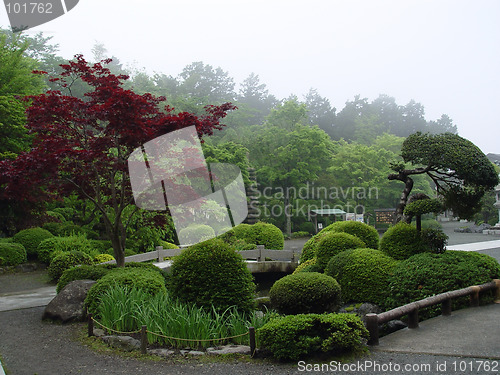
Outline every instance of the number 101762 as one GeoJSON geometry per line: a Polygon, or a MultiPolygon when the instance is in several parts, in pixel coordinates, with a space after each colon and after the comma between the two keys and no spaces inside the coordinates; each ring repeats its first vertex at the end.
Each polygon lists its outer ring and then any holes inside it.
{"type": "Polygon", "coordinates": [[[21,14],[51,14],[53,5],[51,2],[42,3],[34,2],[26,3],[11,2],[7,2],[5,5],[8,13],[21,14]]]}

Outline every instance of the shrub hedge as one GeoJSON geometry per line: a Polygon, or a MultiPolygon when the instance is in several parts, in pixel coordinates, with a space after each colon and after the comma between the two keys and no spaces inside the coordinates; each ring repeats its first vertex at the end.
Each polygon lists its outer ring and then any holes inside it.
{"type": "Polygon", "coordinates": [[[428,251],[429,250],[427,245],[423,240],[415,226],[400,221],[399,223],[389,228],[382,237],[380,243],[380,250],[395,259],[400,260],[406,259],[416,254],[428,251]]]}
{"type": "Polygon", "coordinates": [[[144,267],[127,267],[115,268],[110,271],[99,279],[90,289],[85,300],[85,304],[88,308],[89,312],[93,314],[97,314],[100,299],[104,292],[115,286],[123,286],[131,288],[136,288],[148,294],[153,295],[160,293],[166,293],[165,281],[160,272],[144,267]]]}
{"type": "Polygon", "coordinates": [[[369,302],[374,303],[383,307],[387,305],[387,300],[389,278],[397,264],[397,261],[378,250],[367,248],[363,249],[353,249],[342,252],[331,258],[325,270],[326,274],[336,279],[339,283],[342,289],[343,302],[369,302]]]}
{"type": "Polygon", "coordinates": [[[24,263],[27,259],[27,255],[26,250],[22,244],[16,243],[10,243],[4,242],[0,244],[0,257],[2,260],[0,263],[0,265],[5,266],[15,266],[24,263]]]}
{"type": "Polygon", "coordinates": [[[368,248],[377,249],[379,248],[379,234],[375,228],[367,224],[361,222],[355,221],[339,221],[341,222],[336,222],[324,228],[321,232],[342,232],[350,234],[356,236],[364,242],[368,248]]]}
{"type": "Polygon", "coordinates": [[[190,302],[211,309],[212,305],[218,310],[224,310],[231,306],[235,306],[242,311],[250,311],[254,308],[253,294],[255,287],[253,277],[241,255],[235,252],[231,246],[219,239],[211,239],[188,248],[174,258],[168,282],[168,287],[173,296],[185,302],[190,302]]]}
{"type": "MultiPolygon", "coordinates": [[[[389,291],[388,306],[392,308],[425,298],[436,294],[459,289],[488,282],[495,278],[500,278],[500,265],[495,259],[488,255],[475,252],[469,252],[449,250],[441,254],[424,253],[415,255],[399,263],[390,277],[388,287],[389,291]]],[[[440,314],[440,306],[423,309],[418,315],[423,319],[440,314]]],[[[453,309],[468,306],[468,297],[453,300],[453,309]]],[[[492,293],[480,293],[483,302],[489,302],[493,300],[492,293]]]]}
{"type": "Polygon", "coordinates": [[[56,291],[58,293],[69,283],[76,280],[98,280],[110,272],[111,269],[116,267],[105,267],[101,265],[82,265],[78,267],[72,267],[64,271],[58,281],[56,291]]]}
{"type": "Polygon", "coordinates": [[[312,258],[316,257],[316,252],[318,244],[322,238],[328,234],[328,232],[324,231],[326,232],[320,232],[309,239],[304,245],[301,254],[300,259],[300,263],[305,262],[312,258]]]}
{"type": "Polygon", "coordinates": [[[50,263],[54,256],[62,252],[79,251],[83,252],[93,257],[98,254],[98,250],[95,249],[90,240],[88,240],[84,234],[78,234],[65,237],[52,237],[44,240],[38,245],[37,252],[37,256],[39,260],[46,263],[50,263]]]}
{"type": "Polygon", "coordinates": [[[356,236],[343,232],[327,232],[319,241],[316,248],[316,252],[317,264],[324,269],[332,257],[345,250],[359,248],[365,248],[366,246],[364,242],[356,236]]]}
{"type": "Polygon", "coordinates": [[[108,254],[97,254],[93,259],[95,264],[98,264],[110,261],[115,260],[115,259],[112,255],[108,254]]]}
{"type": "Polygon", "coordinates": [[[28,256],[36,255],[37,248],[40,242],[43,240],[54,236],[50,232],[44,229],[37,227],[31,228],[22,230],[17,233],[13,236],[13,242],[22,244],[25,248],[28,256]]]}
{"type": "Polygon", "coordinates": [[[185,228],[181,229],[179,232],[179,240],[183,243],[195,244],[215,237],[215,233],[212,227],[205,225],[199,224],[195,224],[185,228]]]}
{"type": "Polygon", "coordinates": [[[53,281],[58,281],[64,271],[74,266],[86,264],[91,265],[93,264],[93,260],[91,256],[83,252],[79,251],[72,251],[68,252],[64,252],[60,253],[54,257],[51,261],[47,271],[49,278],[53,281]]]}
{"type": "Polygon", "coordinates": [[[315,272],[299,272],[299,273],[288,275],[276,281],[270,290],[269,295],[272,306],[279,312],[283,314],[327,313],[337,311],[340,306],[340,296],[341,290],[339,285],[336,280],[329,276],[315,272]]]}
{"type": "Polygon", "coordinates": [[[317,260],[315,257],[313,258],[306,260],[308,261],[302,262],[300,263],[294,271],[293,274],[300,273],[298,272],[303,272],[305,269],[306,268],[312,265],[315,265],[317,260]]]}
{"type": "Polygon", "coordinates": [[[224,241],[231,243],[231,238],[233,237],[239,240],[243,240],[248,244],[263,245],[267,249],[275,249],[280,250],[284,248],[284,238],[283,234],[279,228],[272,224],[261,222],[252,225],[243,223],[236,226],[221,236],[224,241]]]}
{"type": "Polygon", "coordinates": [[[299,315],[290,315],[272,319],[256,331],[260,346],[270,351],[275,358],[282,360],[296,360],[321,353],[337,353],[360,348],[368,338],[368,332],[358,316],[351,314],[301,314],[299,315]]]}

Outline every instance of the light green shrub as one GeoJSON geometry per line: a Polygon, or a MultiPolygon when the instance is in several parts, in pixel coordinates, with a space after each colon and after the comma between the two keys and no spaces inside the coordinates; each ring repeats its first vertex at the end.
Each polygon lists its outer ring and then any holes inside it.
{"type": "Polygon", "coordinates": [[[78,280],[97,280],[109,273],[111,269],[116,268],[116,264],[109,267],[110,265],[102,266],[104,265],[83,265],[76,267],[72,267],[64,271],[58,281],[56,291],[58,293],[68,284],[73,281],[78,280]]]}
{"type": "Polygon", "coordinates": [[[215,232],[210,226],[206,225],[199,224],[195,224],[183,229],[179,230],[179,240],[183,243],[195,244],[215,237],[215,232]]]}
{"type": "Polygon", "coordinates": [[[22,244],[25,248],[28,256],[36,255],[37,248],[40,242],[43,240],[54,236],[50,232],[44,229],[37,227],[33,228],[25,229],[17,233],[13,237],[13,242],[22,244]]]}
{"type": "Polygon", "coordinates": [[[304,245],[301,253],[300,260],[301,263],[313,258],[317,256],[316,255],[317,246],[322,238],[327,235],[328,232],[324,231],[326,232],[321,232],[315,235],[308,240],[304,245]]]}
{"type": "Polygon", "coordinates": [[[344,232],[355,236],[362,240],[366,245],[366,247],[375,249],[379,249],[379,234],[375,228],[367,224],[361,222],[355,221],[342,221],[340,222],[336,222],[324,228],[321,232],[327,232],[331,231],[336,232],[344,232]]]}
{"type": "Polygon", "coordinates": [[[43,262],[48,263],[58,254],[63,252],[78,251],[84,252],[92,257],[96,256],[98,252],[93,246],[91,241],[86,238],[86,235],[82,234],[78,234],[65,237],[52,237],[43,241],[38,245],[37,254],[38,259],[43,262]]]}
{"type": "Polygon", "coordinates": [[[340,296],[341,290],[339,285],[336,280],[329,276],[315,272],[299,272],[299,273],[288,275],[276,281],[270,290],[269,295],[273,308],[276,308],[279,313],[286,314],[323,313],[334,312],[338,310],[340,306],[340,296]]]}
{"type": "Polygon", "coordinates": [[[327,232],[321,239],[317,245],[316,250],[317,265],[324,270],[331,258],[341,252],[349,249],[362,248],[366,247],[365,243],[357,237],[347,233],[341,232],[327,232]]]}
{"type": "Polygon", "coordinates": [[[47,271],[49,278],[53,281],[58,281],[64,271],[74,266],[86,264],[91,265],[93,264],[93,260],[91,256],[83,252],[79,251],[71,251],[69,252],[62,252],[55,256],[51,261],[47,271]]]}

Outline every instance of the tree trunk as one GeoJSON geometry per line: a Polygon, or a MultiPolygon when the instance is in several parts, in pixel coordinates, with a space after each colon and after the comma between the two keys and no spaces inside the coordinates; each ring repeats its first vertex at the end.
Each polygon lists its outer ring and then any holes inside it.
{"type": "Polygon", "coordinates": [[[396,209],[395,216],[395,223],[402,221],[407,222],[409,218],[405,216],[403,212],[414,184],[413,179],[406,174],[402,172],[398,174],[392,174],[388,176],[388,180],[398,180],[404,182],[405,186],[401,195],[400,200],[396,209]]]}

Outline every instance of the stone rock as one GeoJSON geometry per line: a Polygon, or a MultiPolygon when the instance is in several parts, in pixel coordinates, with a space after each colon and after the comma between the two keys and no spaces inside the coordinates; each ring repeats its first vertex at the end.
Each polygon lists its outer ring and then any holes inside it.
{"type": "Polygon", "coordinates": [[[99,337],[105,336],[105,331],[102,329],[98,328],[94,328],[93,331],[94,336],[99,337]]]}
{"type": "Polygon", "coordinates": [[[365,322],[365,318],[366,314],[371,313],[373,313],[378,314],[382,312],[382,309],[377,305],[370,303],[363,303],[359,307],[355,307],[358,305],[347,305],[342,307],[339,311],[339,313],[353,313],[357,315],[365,322]]]}
{"type": "Polygon", "coordinates": [[[104,336],[100,338],[104,341],[104,342],[110,346],[121,350],[128,351],[139,350],[141,346],[140,341],[129,336],[104,336]]]}
{"type": "Polygon", "coordinates": [[[25,263],[16,266],[16,270],[24,273],[33,272],[36,270],[37,270],[37,264],[33,263],[25,263]]]}
{"type": "Polygon", "coordinates": [[[76,280],[65,286],[60,292],[46,307],[42,319],[60,320],[64,323],[74,321],[84,321],[86,317],[84,309],[84,301],[90,288],[95,284],[95,280],[76,280]]]}
{"type": "Polygon", "coordinates": [[[212,348],[207,348],[207,354],[219,355],[224,354],[239,354],[250,355],[251,353],[250,348],[249,346],[241,345],[227,345],[218,349],[212,348]]]}
{"type": "Polygon", "coordinates": [[[148,349],[148,354],[155,355],[166,358],[167,357],[172,355],[176,353],[175,352],[174,350],[166,349],[150,349],[149,351],[148,349]]]}
{"type": "Polygon", "coordinates": [[[407,327],[407,324],[400,320],[392,320],[384,324],[379,327],[380,330],[384,335],[392,333],[396,331],[407,327]]]}

